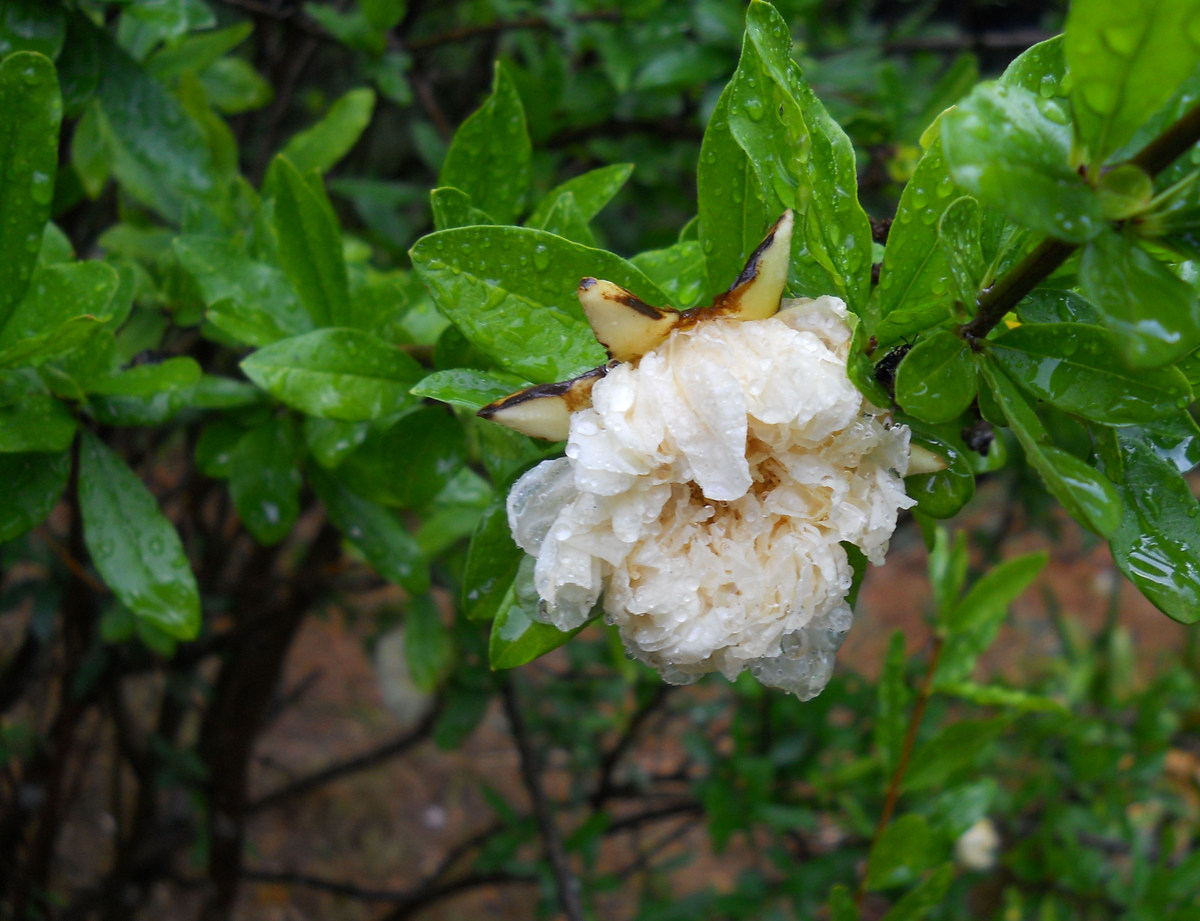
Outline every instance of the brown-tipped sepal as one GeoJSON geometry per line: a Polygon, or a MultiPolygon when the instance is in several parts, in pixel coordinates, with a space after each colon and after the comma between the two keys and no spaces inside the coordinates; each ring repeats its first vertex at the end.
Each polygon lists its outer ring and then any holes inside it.
{"type": "Polygon", "coordinates": [[[771,228],[764,239],[751,255],[744,268],[728,291],[718,297],[714,305],[723,315],[743,320],[758,320],[773,316],[779,309],[786,285],[794,223],[793,213],[789,208],[771,228]]]}
{"type": "Polygon", "coordinates": [[[568,381],[535,385],[491,403],[479,410],[477,415],[523,434],[552,441],[565,441],[569,433],[570,413],[591,406],[591,392],[595,382],[607,373],[607,366],[602,366],[568,381]]]}
{"type": "Polygon", "coordinates": [[[611,358],[620,361],[634,361],[661,344],[679,322],[681,316],[675,311],[656,308],[645,303],[630,292],[611,282],[588,277],[581,280],[578,289],[578,296],[586,316],[598,341],[606,348],[611,358]]]}

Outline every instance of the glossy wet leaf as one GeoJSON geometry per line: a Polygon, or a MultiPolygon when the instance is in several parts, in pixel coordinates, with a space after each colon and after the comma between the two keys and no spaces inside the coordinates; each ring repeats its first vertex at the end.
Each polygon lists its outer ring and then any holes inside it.
{"type": "Polygon", "coordinates": [[[542,219],[537,222],[530,220],[527,224],[587,246],[596,246],[596,241],[587,219],[575,200],[573,193],[568,191],[557,196],[553,205],[542,219]]]}
{"type": "Polygon", "coordinates": [[[0,366],[15,367],[25,365],[35,366],[69,353],[100,331],[102,321],[106,320],[119,286],[119,276],[111,266],[96,261],[42,266],[35,271],[23,298],[11,313],[0,331],[0,366]]]}
{"type": "Polygon", "coordinates": [[[468,195],[476,206],[502,223],[512,223],[520,213],[531,177],[531,147],[520,97],[504,65],[497,61],[491,93],[480,107],[465,120],[455,134],[438,177],[438,185],[459,188],[468,195]]]}
{"type": "Polygon", "coordinates": [[[702,246],[697,240],[683,240],[667,248],[645,251],[633,257],[630,262],[643,272],[668,295],[670,305],[680,308],[690,307],[698,303],[703,293],[706,279],[702,246]]]}
{"type": "Polygon", "coordinates": [[[140,618],[148,619],[170,636],[184,640],[195,638],[200,626],[200,603],[196,581],[177,532],[161,511],[155,498],[121,458],[91,433],[84,432],[79,463],[79,500],[85,541],[95,567],[120,602],[140,618]]]}
{"type": "Polygon", "coordinates": [[[607,357],[585,321],[575,293],[581,277],[590,276],[606,279],[630,290],[649,304],[666,304],[667,296],[633,265],[606,251],[586,247],[536,229],[511,227],[468,227],[434,233],[423,238],[409,251],[415,268],[430,290],[439,309],[477,347],[509,371],[535,382],[564,380],[604,362],[607,357]]]}
{"type": "Polygon", "coordinates": [[[100,66],[100,79],[96,92],[104,135],[112,157],[113,169],[124,191],[172,222],[180,221],[186,204],[215,200],[219,193],[215,165],[202,128],[189,116],[179,101],[104,34],[95,30],[100,66]]]}
{"type": "Polygon", "coordinates": [[[879,348],[887,349],[906,338],[948,318],[954,297],[946,251],[939,243],[938,222],[956,196],[956,188],[950,176],[935,121],[935,128],[926,134],[930,141],[912,177],[903,190],[891,231],[888,236],[880,272],[877,308],[881,320],[874,332],[879,348]]]}
{"type": "Polygon", "coordinates": [[[470,196],[458,189],[450,187],[443,187],[432,190],[430,194],[435,230],[446,230],[460,227],[495,224],[496,222],[487,214],[472,205],[470,196]]]}
{"type": "Polygon", "coordinates": [[[499,604],[491,629],[489,643],[489,663],[493,670],[509,669],[525,664],[561,646],[586,627],[587,623],[570,631],[564,632],[551,625],[532,619],[530,612],[537,609],[538,599],[532,584],[532,558],[527,558],[499,604]]]}
{"type": "Polygon", "coordinates": [[[138,365],[107,376],[93,378],[85,382],[87,393],[100,395],[149,397],[164,391],[189,387],[197,383],[201,377],[201,369],[194,359],[184,356],[167,359],[159,363],[138,365]]]}
{"type": "Polygon", "coordinates": [[[895,384],[896,400],[907,413],[931,423],[947,422],[958,417],[973,401],[975,394],[975,371],[966,342],[943,328],[923,337],[901,361],[897,370],[895,384]]]}
{"type": "Polygon", "coordinates": [[[1114,560],[1120,569],[1156,607],[1174,619],[1189,624],[1200,621],[1200,544],[1196,537],[1200,527],[1200,505],[1178,467],[1160,455],[1160,445],[1135,428],[1106,431],[1101,441],[1101,454],[1124,499],[1124,515],[1110,542],[1114,560]]]}
{"type": "Polygon", "coordinates": [[[313,320],[301,306],[295,290],[286,275],[275,266],[251,258],[243,248],[224,238],[189,235],[176,239],[174,246],[182,265],[195,280],[207,307],[206,318],[217,327],[245,344],[258,347],[311,331],[313,320]]]}
{"type": "Polygon", "coordinates": [[[73,441],[76,429],[76,420],[58,399],[41,394],[28,394],[15,403],[0,408],[0,453],[45,452],[59,452],[65,450],[73,441]]]}
{"type": "Polygon", "coordinates": [[[864,886],[869,890],[875,891],[910,884],[926,869],[938,861],[945,849],[936,842],[924,817],[914,813],[908,813],[894,820],[882,833],[872,846],[869,856],[864,886]]]}
{"type": "Polygon", "coordinates": [[[362,496],[385,505],[407,508],[424,506],[434,499],[460,470],[466,456],[466,445],[461,424],[446,408],[429,406],[408,414],[382,432],[373,432],[338,468],[339,476],[349,487],[362,496]]]}
{"type": "Polygon", "coordinates": [[[324,174],[340,161],[357,142],[370,122],[375,107],[375,94],[370,88],[360,88],[348,92],[335,101],[317,123],[293,136],[280,153],[302,176],[314,172],[324,174]]]}
{"type": "Polygon", "coordinates": [[[1025,452],[1027,460],[1038,471],[1049,491],[1076,520],[1103,536],[1110,536],[1121,522],[1123,504],[1119,493],[1111,481],[1098,471],[1081,460],[1052,445],[1044,426],[1029,403],[1002,369],[989,359],[978,364],[986,379],[990,390],[1025,452]]]}
{"type": "Polygon", "coordinates": [[[397,412],[415,402],[408,391],[424,375],[421,367],[405,353],[367,333],[344,329],[321,329],[305,335],[279,341],[256,351],[241,363],[242,369],[253,382],[287,405],[314,416],[350,422],[362,421],[397,412]]]}
{"type": "Polygon", "coordinates": [[[189,70],[202,73],[248,38],[254,30],[251,22],[245,21],[223,28],[191,33],[178,42],[158,49],[144,62],[145,71],[162,80],[176,79],[189,70]]]}
{"type": "Polygon", "coordinates": [[[1104,328],[1077,323],[1052,323],[1037,325],[1022,325],[987,343],[989,354],[1011,378],[1035,396],[1068,412],[1109,425],[1121,425],[1147,421],[1174,413],[1192,398],[1188,382],[1181,372],[1172,367],[1131,370],[1125,366],[1118,340],[1104,328]]]}
{"type": "Polygon", "coordinates": [[[66,485],[70,469],[70,451],[58,453],[0,453],[0,479],[6,486],[0,493],[0,544],[13,540],[40,524],[54,508],[66,485]]]}
{"type": "Polygon", "coordinates": [[[985,282],[986,265],[981,240],[982,217],[978,202],[969,196],[963,196],[951,202],[938,221],[938,240],[945,254],[956,296],[962,307],[960,312],[963,319],[973,315],[979,293],[985,282]]]}
{"type": "Polygon", "coordinates": [[[411,391],[415,396],[434,399],[475,411],[492,402],[527,387],[529,383],[521,378],[501,372],[484,372],[471,369],[450,369],[435,372],[422,379],[411,391]]]}
{"type": "Polygon", "coordinates": [[[512,539],[504,500],[491,505],[480,518],[469,546],[466,567],[463,577],[463,609],[469,620],[493,620],[509,592],[524,554],[512,539]]]}
{"type": "Polygon", "coordinates": [[[541,199],[526,222],[528,226],[541,227],[562,196],[570,194],[585,222],[590,222],[611,200],[628,180],[634,169],[634,164],[620,163],[594,169],[568,180],[553,189],[541,199]]]}
{"type": "Polygon", "coordinates": [[[229,481],[230,494],[242,522],[259,543],[269,546],[279,543],[288,535],[295,524],[300,506],[301,475],[297,466],[298,441],[293,420],[287,416],[277,416],[245,433],[230,452],[229,481]]]}
{"type": "Polygon", "coordinates": [[[343,325],[350,312],[348,281],[338,221],[322,189],[311,187],[303,176],[283,157],[276,157],[266,184],[274,197],[275,230],[278,238],[279,261],[315,326],[343,325]]]}
{"type": "Polygon", "coordinates": [[[1008,85],[1017,86],[1037,95],[1048,98],[1066,95],[1062,85],[1066,70],[1063,35],[1058,35],[1031,46],[1015,58],[1001,75],[1000,82],[1008,85]]]}
{"type": "Polygon", "coordinates": [[[394,513],[358,495],[334,475],[318,469],[309,469],[308,480],[326,508],[333,523],[383,577],[415,593],[427,591],[429,586],[429,571],[414,537],[394,513]]]}
{"type": "Polygon", "coordinates": [[[0,57],[8,56],[15,52],[34,52],[54,60],[62,49],[65,35],[65,17],[63,9],[46,3],[42,0],[7,0],[0,8],[0,57]]]}
{"type": "Polygon", "coordinates": [[[1082,296],[1072,291],[1059,289],[1038,288],[1025,297],[1016,308],[1021,322],[1035,324],[1076,323],[1094,325],[1099,325],[1102,321],[1099,312],[1082,296]]]}
{"type": "Polygon", "coordinates": [[[1193,0],[1131,0],[1115,3],[1104,0],[1073,0],[1067,20],[1064,47],[1066,60],[1072,79],[1071,97],[1080,137],[1090,150],[1092,163],[1098,164],[1123,144],[1148,116],[1163,105],[1200,62],[1200,11],[1193,0]]]}
{"type": "Polygon", "coordinates": [[[1154,184],[1149,174],[1134,164],[1126,163],[1107,171],[1101,176],[1097,190],[1105,217],[1110,220],[1123,220],[1146,210],[1154,194],[1154,184]]]}
{"type": "MultiPolygon", "coordinates": [[[[45,57],[35,52],[21,51],[7,55],[0,64],[0,254],[0,328],[25,295],[35,265],[53,200],[58,161],[58,136],[62,113],[60,94],[53,64],[45,57]]],[[[33,13],[19,6],[0,15],[6,18],[33,13]]]]}
{"type": "Polygon", "coordinates": [[[1200,301],[1192,287],[1177,277],[1163,264],[1137,245],[1133,237],[1107,231],[1084,247],[1079,264],[1079,281],[1083,294],[1100,312],[1106,326],[1116,334],[1126,363],[1135,368],[1151,368],[1171,362],[1200,347],[1200,301]]]}
{"type": "MultiPolygon", "coordinates": [[[[795,208],[796,220],[788,285],[789,293],[808,296],[831,294],[841,297],[856,313],[865,307],[871,259],[871,234],[868,220],[858,201],[853,148],[847,136],[814,95],[797,64],[791,59],[792,37],[785,20],[770,4],[756,0],[747,9],[745,38],[737,70],[729,83],[728,122],[732,136],[748,156],[772,222],[787,208],[795,208]]],[[[723,283],[727,288],[737,272],[723,283]]]]}
{"type": "Polygon", "coordinates": [[[936,519],[952,518],[975,494],[975,477],[960,435],[952,426],[936,426],[917,419],[905,419],[912,429],[912,443],[924,446],[946,460],[948,464],[947,469],[934,473],[908,476],[905,480],[905,488],[908,495],[918,501],[918,510],[923,514],[936,519]]]}
{"type": "Polygon", "coordinates": [[[1015,85],[995,83],[980,85],[941,121],[946,160],[954,180],[986,206],[1000,210],[1017,224],[1068,242],[1083,242],[1096,236],[1106,227],[1099,199],[1071,162],[1071,115],[1060,100],[1040,96],[1015,85]]]}

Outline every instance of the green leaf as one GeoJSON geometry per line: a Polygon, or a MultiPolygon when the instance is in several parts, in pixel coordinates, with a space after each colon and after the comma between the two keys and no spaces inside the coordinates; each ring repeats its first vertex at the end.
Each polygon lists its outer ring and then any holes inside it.
{"type": "Polygon", "coordinates": [[[967,315],[973,312],[979,293],[985,282],[986,266],[981,241],[982,217],[978,202],[969,196],[963,196],[951,202],[938,220],[938,240],[945,254],[956,294],[967,315]]]}
{"type": "Polygon", "coordinates": [[[280,263],[296,290],[315,327],[342,325],[350,311],[348,279],[337,218],[319,186],[310,186],[303,176],[281,155],[273,161],[266,186],[273,192],[275,225],[280,263]]]}
{"type": "Polygon", "coordinates": [[[904,408],[905,412],[932,423],[947,422],[956,418],[971,405],[976,392],[974,367],[966,343],[948,330],[942,329],[923,337],[901,361],[898,367],[895,382],[896,400],[904,408]]]}
{"type": "Polygon", "coordinates": [[[71,354],[101,331],[101,321],[88,315],[69,319],[54,329],[34,335],[9,345],[0,351],[0,368],[39,367],[45,363],[71,354]]]}
{"type": "Polygon", "coordinates": [[[523,665],[563,645],[588,625],[586,623],[568,632],[559,631],[556,627],[533,619],[530,612],[537,610],[538,598],[532,584],[532,558],[525,557],[520,572],[499,604],[491,630],[489,642],[489,663],[493,670],[509,669],[523,665]]]}
{"type": "Polygon", "coordinates": [[[1039,288],[1027,295],[1019,304],[1017,310],[1022,323],[1038,324],[1059,323],[1076,323],[1092,325],[1099,325],[1102,321],[1100,315],[1093,306],[1081,296],[1072,291],[1043,288],[1039,288]]]}
{"type": "Polygon", "coordinates": [[[894,222],[886,243],[878,287],[878,309],[881,320],[874,332],[880,350],[887,350],[902,340],[948,319],[954,298],[950,283],[951,274],[945,249],[939,244],[938,225],[940,218],[955,198],[955,186],[949,174],[942,148],[938,121],[926,135],[932,139],[902,193],[894,222]]]}
{"type": "Polygon", "coordinates": [[[544,227],[547,217],[561,197],[570,194],[585,222],[589,222],[605,207],[628,180],[634,169],[633,164],[624,163],[611,165],[594,169],[568,180],[550,191],[537,205],[526,222],[527,226],[544,227]]]}
{"type": "Polygon", "coordinates": [[[513,373],[536,382],[565,380],[605,361],[606,356],[585,321],[575,292],[582,276],[602,277],[626,288],[650,304],[665,304],[667,296],[634,266],[611,253],[579,245],[540,230],[512,227],[468,227],[434,233],[419,240],[410,252],[414,266],[432,294],[438,307],[475,346],[513,373]]]}
{"type": "Polygon", "coordinates": [[[913,754],[910,768],[902,783],[902,792],[911,792],[945,785],[954,775],[975,765],[993,741],[1011,722],[1011,716],[1003,716],[985,720],[965,720],[945,726],[931,739],[917,747],[913,754]]]}
{"type": "Polygon", "coordinates": [[[527,226],[535,227],[587,246],[595,246],[596,242],[587,220],[571,192],[565,192],[557,197],[553,206],[540,222],[528,221],[527,226]]]}
{"type": "Polygon", "coordinates": [[[305,416],[303,422],[303,431],[305,442],[313,459],[324,468],[331,469],[336,467],[366,439],[372,427],[368,422],[343,422],[311,416],[305,416]]]}
{"type": "MultiPolygon", "coordinates": [[[[787,208],[797,209],[788,290],[801,295],[833,294],[843,298],[854,312],[862,312],[869,289],[872,231],[857,198],[857,182],[852,143],[814,95],[791,56],[792,36],[787,24],[771,4],[756,0],[747,9],[746,34],[738,67],[729,85],[728,120],[730,131],[754,168],[770,220],[774,220],[787,208]]],[[[724,281],[726,286],[734,280],[736,272],[724,281]]],[[[733,208],[741,210],[735,198],[733,208]]]]}
{"type": "Polygon", "coordinates": [[[230,51],[249,37],[253,30],[252,22],[246,21],[220,29],[213,29],[187,35],[177,43],[157,49],[145,62],[145,71],[161,80],[177,79],[186,71],[202,73],[215,64],[230,51]]]}
{"type": "Polygon", "coordinates": [[[1048,489],[1076,520],[1103,536],[1111,536],[1121,521],[1123,502],[1113,483],[1100,473],[1074,456],[1052,446],[1045,428],[1030,405],[1001,368],[986,357],[979,365],[996,400],[1025,451],[1028,460],[1041,476],[1048,489]]]}
{"type": "Polygon", "coordinates": [[[295,290],[285,274],[272,265],[254,260],[245,252],[245,247],[223,238],[189,235],[175,239],[174,247],[182,265],[195,280],[207,307],[206,318],[216,326],[239,341],[257,347],[268,345],[279,340],[307,333],[313,329],[313,320],[301,306],[295,290]]]}
{"type": "Polygon", "coordinates": [[[1200,514],[1200,505],[1177,466],[1160,455],[1160,447],[1143,432],[1134,429],[1106,430],[1101,443],[1101,456],[1124,498],[1124,513],[1119,526],[1110,538],[1113,559],[1121,570],[1156,607],[1175,620],[1189,624],[1200,622],[1200,543],[1196,538],[1200,514]]]}
{"type": "Polygon", "coordinates": [[[1028,554],[1005,561],[991,569],[975,583],[959,603],[947,612],[939,625],[939,630],[947,635],[978,630],[995,621],[1001,620],[1012,602],[1027,589],[1048,562],[1048,556],[1044,551],[1028,554]]]}
{"type": "Polygon", "coordinates": [[[917,814],[909,813],[893,821],[876,840],[870,852],[864,885],[866,889],[875,891],[912,883],[924,870],[936,863],[942,849],[937,846],[925,818],[917,814]]]}
{"type": "Polygon", "coordinates": [[[954,180],[986,206],[999,209],[1017,224],[1068,242],[1085,243],[1107,227],[1098,197],[1073,165],[1070,113],[1060,100],[1044,97],[1014,85],[993,83],[979,85],[961,104],[942,119],[942,135],[946,159],[954,180]]]}
{"type": "Polygon", "coordinates": [[[269,546],[279,543],[289,534],[299,513],[299,492],[302,480],[297,466],[298,442],[293,420],[286,416],[277,416],[245,433],[230,452],[229,469],[230,493],[242,522],[259,543],[269,546]]]}
{"type": "Polygon", "coordinates": [[[160,392],[190,387],[201,379],[202,373],[200,366],[191,357],[174,357],[155,364],[139,365],[105,377],[94,378],[84,382],[85,389],[90,394],[117,396],[151,397],[160,392]]]}
{"type": "Polygon", "coordinates": [[[1064,45],[1066,61],[1072,77],[1071,97],[1081,140],[1089,147],[1090,162],[1096,166],[1131,137],[1148,116],[1163,105],[1200,62],[1200,31],[1195,0],[1133,0],[1119,4],[1102,0],[1073,0],[1067,21],[1064,45]]]}
{"type": "Polygon", "coordinates": [[[435,229],[446,230],[461,227],[483,225],[491,225],[497,223],[490,216],[472,205],[470,196],[461,190],[449,186],[431,190],[430,197],[435,229]]]}
{"type": "Polygon", "coordinates": [[[1058,35],[1030,47],[1011,62],[1000,77],[1000,82],[1019,87],[1045,97],[1064,96],[1062,85],[1066,70],[1063,35],[1058,35]]]}
{"type": "Polygon", "coordinates": [[[64,451],[58,454],[31,453],[25,454],[0,454],[0,479],[6,486],[0,493],[0,544],[13,540],[40,524],[53,510],[66,485],[71,466],[70,451],[64,451]]]}
{"type": "MultiPolygon", "coordinates": [[[[44,227],[49,219],[58,165],[58,136],[62,113],[60,92],[53,64],[39,53],[18,50],[0,61],[0,254],[0,328],[4,324],[25,294],[40,250],[44,227]]],[[[15,25],[13,18],[32,11],[15,9],[2,15],[10,28],[15,25]]],[[[5,33],[0,29],[0,44],[5,33]]]]}
{"type": "Polygon", "coordinates": [[[918,511],[931,518],[940,519],[952,517],[973,497],[975,490],[975,478],[968,452],[956,427],[950,425],[934,426],[915,418],[905,417],[903,421],[909,424],[912,431],[912,442],[927,448],[947,461],[947,469],[934,473],[908,476],[905,480],[906,493],[918,502],[918,511]]]}
{"type": "Polygon", "coordinates": [[[271,101],[273,94],[273,87],[245,59],[230,56],[217,61],[200,76],[200,84],[207,99],[215,109],[227,115],[239,114],[261,108],[271,101]]]}
{"type": "Polygon", "coordinates": [[[97,570],[119,600],[137,616],[146,619],[171,636],[185,641],[195,637],[200,627],[200,603],[197,585],[177,532],[161,512],[154,497],[120,457],[92,434],[84,431],[79,466],[79,498],[85,541],[97,570]]]}
{"type": "Polygon", "coordinates": [[[830,921],[859,921],[859,912],[849,889],[845,884],[840,883],[831,888],[828,904],[830,915],[830,921]]]}
{"type": "Polygon", "coordinates": [[[305,335],[279,341],[256,351],[241,363],[242,369],[253,382],[287,405],[313,416],[351,422],[364,421],[397,412],[415,403],[408,390],[422,377],[422,369],[413,359],[399,349],[383,343],[368,333],[344,329],[321,329],[305,335]]]}
{"type": "Polygon", "coordinates": [[[470,544],[463,579],[463,610],[469,620],[493,620],[509,593],[523,555],[512,539],[504,501],[499,501],[488,507],[479,520],[470,544]]]}
{"type": "Polygon", "coordinates": [[[35,272],[24,297],[12,312],[0,332],[0,366],[36,365],[71,351],[97,331],[119,287],[119,275],[110,265],[96,261],[41,266],[35,272]]]}
{"type": "Polygon", "coordinates": [[[212,154],[202,129],[171,94],[103,33],[94,29],[100,60],[100,79],[96,93],[102,118],[101,127],[112,157],[113,169],[125,192],[171,221],[180,222],[185,205],[213,201],[220,194],[212,154]]]}
{"type": "Polygon", "coordinates": [[[1133,236],[1108,231],[1089,243],[1083,250],[1079,265],[1079,283],[1084,296],[1100,311],[1106,326],[1116,334],[1127,364],[1136,368],[1154,367],[1175,361],[1200,346],[1200,302],[1191,286],[1174,275],[1168,268],[1137,245],[1133,236]]]}
{"type": "Polygon", "coordinates": [[[326,506],[330,519],[352,545],[362,553],[380,575],[414,593],[426,592],[429,587],[429,573],[415,539],[404,525],[393,513],[359,496],[336,477],[318,468],[308,468],[308,478],[314,490],[326,506]]]}
{"type": "Polygon", "coordinates": [[[404,651],[410,674],[417,687],[426,693],[432,693],[448,674],[453,664],[455,653],[453,638],[443,620],[437,605],[431,596],[424,594],[410,601],[405,610],[404,651]]]}
{"type": "Polygon", "coordinates": [[[946,864],[940,867],[919,885],[907,893],[880,921],[919,921],[943,902],[955,875],[954,864],[946,864]]]}
{"type": "Polygon", "coordinates": [[[966,531],[956,530],[952,543],[946,529],[940,526],[936,529],[933,547],[929,554],[928,573],[939,616],[943,619],[956,601],[965,581],[969,562],[966,531]]]}
{"type": "Polygon", "coordinates": [[[891,637],[877,688],[878,702],[873,731],[873,741],[880,760],[881,768],[885,776],[892,776],[899,759],[907,722],[907,709],[911,696],[905,681],[906,667],[905,639],[902,631],[895,631],[891,637]]]}
{"type": "Polygon", "coordinates": [[[403,417],[384,431],[372,433],[339,467],[339,475],[352,490],[367,498],[385,505],[408,508],[422,506],[434,499],[460,469],[466,456],[466,447],[462,427],[453,414],[440,407],[425,407],[403,417]]]}
{"type": "Polygon", "coordinates": [[[1131,371],[1124,366],[1118,340],[1103,328],[1076,323],[1052,323],[1041,325],[1022,325],[986,343],[989,353],[1006,374],[1033,395],[1071,413],[1110,425],[1121,425],[1148,421],[1172,414],[1191,401],[1191,392],[1187,380],[1177,368],[1167,367],[1131,371]]]}
{"type": "Polygon", "coordinates": [[[47,452],[61,452],[71,445],[76,431],[76,421],[67,408],[55,398],[39,394],[28,394],[17,403],[0,408],[0,453],[47,452]]]}
{"type": "Polygon", "coordinates": [[[333,103],[323,117],[316,124],[292,137],[280,153],[303,176],[313,172],[324,174],[346,155],[357,142],[370,122],[375,104],[375,94],[370,88],[360,88],[348,92],[333,103]]]}
{"type": "Polygon", "coordinates": [[[705,264],[701,244],[695,240],[684,240],[664,249],[645,251],[633,257],[630,262],[645,274],[666,293],[669,303],[679,308],[689,307],[698,303],[705,289],[705,264]]]}
{"type": "Polygon", "coordinates": [[[43,0],[8,0],[0,9],[0,56],[8,56],[15,52],[35,52],[49,59],[56,59],[62,48],[65,35],[65,16],[62,8],[46,4],[43,0]]]}
{"type": "Polygon", "coordinates": [[[472,369],[452,369],[435,372],[422,379],[410,392],[415,396],[434,399],[475,411],[492,402],[527,387],[529,383],[518,377],[497,372],[483,372],[472,369]]]}
{"type": "Polygon", "coordinates": [[[1061,702],[1049,697],[1021,690],[994,685],[984,685],[969,681],[947,682],[937,682],[936,692],[966,700],[979,706],[998,707],[1013,710],[1019,713],[1040,712],[1068,713],[1067,709],[1061,702]]]}
{"type": "Polygon", "coordinates": [[[731,130],[729,114],[733,87],[729,84],[721,95],[705,130],[697,172],[698,204],[698,238],[704,252],[708,299],[725,290],[739,275],[745,262],[777,215],[770,215],[765,202],[766,195],[749,157],[736,140],[731,130]]]}
{"type": "Polygon", "coordinates": [[[438,185],[455,187],[466,193],[478,208],[504,224],[512,223],[519,215],[530,181],[532,148],[526,128],[524,110],[515,86],[504,65],[497,61],[491,93],[478,110],[466,119],[455,134],[438,177],[438,185]]]}

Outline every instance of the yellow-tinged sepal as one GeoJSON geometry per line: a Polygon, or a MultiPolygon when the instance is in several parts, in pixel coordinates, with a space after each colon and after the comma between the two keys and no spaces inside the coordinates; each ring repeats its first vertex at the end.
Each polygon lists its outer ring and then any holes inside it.
{"type": "Polygon", "coordinates": [[[577,293],[587,319],[597,339],[607,350],[611,358],[620,361],[635,361],[662,343],[679,322],[680,314],[675,311],[657,308],[647,304],[625,289],[611,282],[588,277],[581,280],[577,293]]]}
{"type": "Polygon", "coordinates": [[[605,365],[567,381],[535,385],[496,401],[480,409],[477,415],[523,434],[552,441],[562,441],[568,438],[571,413],[591,405],[591,392],[595,382],[606,374],[608,369],[605,365]]]}
{"type": "Polygon", "coordinates": [[[749,258],[741,273],[728,290],[717,298],[713,306],[723,316],[746,320],[767,319],[778,311],[785,290],[794,225],[794,213],[789,209],[781,216],[749,258]]]}
{"type": "Polygon", "coordinates": [[[910,447],[909,463],[905,476],[912,476],[939,472],[948,468],[948,463],[944,458],[930,450],[918,444],[912,443],[910,447]]]}

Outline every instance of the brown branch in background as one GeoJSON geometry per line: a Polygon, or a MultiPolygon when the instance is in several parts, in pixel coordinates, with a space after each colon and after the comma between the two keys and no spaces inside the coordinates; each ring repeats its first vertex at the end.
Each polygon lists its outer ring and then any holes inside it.
{"type": "Polygon", "coordinates": [[[512,681],[506,678],[501,683],[504,708],[510,724],[519,756],[522,778],[531,798],[535,817],[541,834],[556,886],[559,903],[568,921],[586,921],[580,897],[580,885],[568,863],[563,843],[541,781],[539,765],[512,681]]]}
{"type": "Polygon", "coordinates": [[[665,701],[672,686],[662,683],[656,687],[651,697],[632,714],[627,725],[615,744],[603,754],[599,770],[599,777],[596,787],[589,800],[593,808],[600,808],[613,791],[613,776],[617,765],[633,743],[639,731],[646,721],[665,701]]]}

